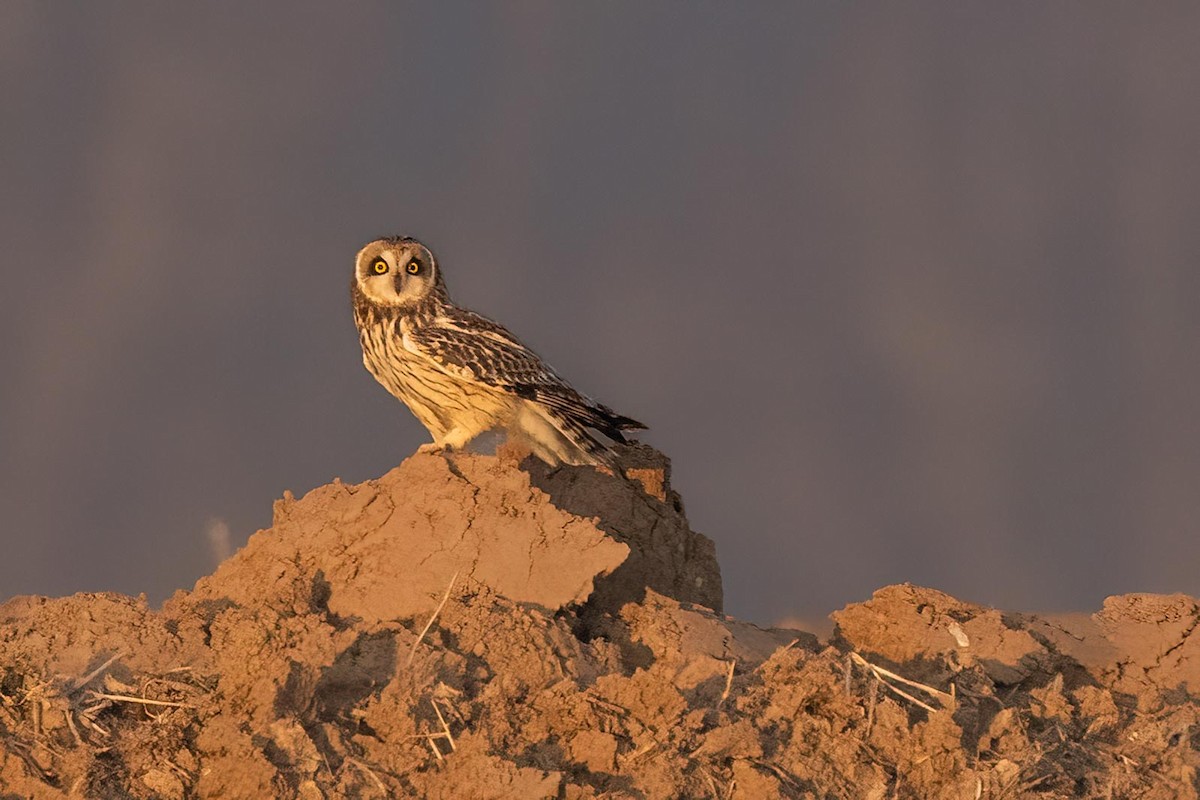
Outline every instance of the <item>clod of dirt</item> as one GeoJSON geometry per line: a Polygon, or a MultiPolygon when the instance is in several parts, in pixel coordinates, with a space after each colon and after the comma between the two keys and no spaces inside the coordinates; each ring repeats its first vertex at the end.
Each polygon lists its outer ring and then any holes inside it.
{"type": "Polygon", "coordinates": [[[1200,636],[1196,632],[1200,621],[1200,606],[1195,598],[1180,594],[1167,595],[1131,594],[1106,598],[1101,611],[1090,617],[1075,615],[1048,618],[1037,630],[1057,650],[1077,660],[1091,671],[1104,676],[1117,690],[1143,697],[1156,689],[1165,691],[1178,690],[1186,694],[1200,693],[1200,636]]]}
{"type": "MultiPolygon", "coordinates": [[[[276,503],[273,528],[255,534],[245,547],[196,585],[194,598],[269,605],[280,610],[321,605],[337,616],[358,618],[369,624],[431,612],[455,575],[467,583],[480,583],[513,600],[556,609],[595,597],[595,602],[613,604],[635,599],[649,585],[669,595],[721,607],[721,585],[711,542],[689,529],[680,505],[648,495],[640,484],[588,468],[566,467],[551,470],[532,458],[523,471],[504,459],[472,454],[441,455],[418,454],[377,480],[354,486],[337,482],[318,488],[298,501],[288,497],[276,503]]],[[[643,468],[664,492],[667,467],[663,458],[657,468],[643,468]]]]}
{"type": "Polygon", "coordinates": [[[931,670],[926,677],[943,680],[958,669],[978,664],[991,681],[999,685],[1017,684],[1037,672],[1052,669],[1047,649],[1025,630],[1006,621],[1002,612],[962,602],[939,591],[904,584],[877,590],[869,601],[850,606],[832,615],[836,625],[835,635],[854,649],[880,657],[894,664],[916,661],[930,662],[931,670]]]}
{"type": "Polygon", "coordinates": [[[664,458],[645,447],[625,450],[626,477],[502,457],[419,455],[377,480],[354,486],[335,483],[277,503],[275,523],[208,577],[153,612],[142,600],[115,595],[14,599],[0,607],[0,798],[417,798],[875,798],[1198,798],[1197,603],[1189,597],[1137,595],[1113,598],[1093,617],[1053,618],[998,612],[919,587],[895,585],[839,612],[831,645],[799,631],[763,629],[722,615],[720,578],[711,542],[690,530],[664,458]]]}

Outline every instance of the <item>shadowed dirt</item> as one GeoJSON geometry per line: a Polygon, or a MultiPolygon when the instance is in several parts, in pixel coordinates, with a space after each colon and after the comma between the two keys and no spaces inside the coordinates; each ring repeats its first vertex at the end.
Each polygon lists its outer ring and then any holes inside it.
{"type": "Polygon", "coordinates": [[[550,469],[535,460],[477,455],[415,455],[381,478],[358,485],[332,484],[276,502],[274,523],[189,591],[153,611],[143,600],[112,594],[14,598],[0,607],[0,798],[561,798],[1196,798],[1199,736],[1196,693],[1200,688],[1200,606],[1186,596],[1131,595],[1109,598],[1099,613],[1058,618],[1001,612],[910,585],[888,587],[838,613],[829,643],[795,630],[765,629],[721,615],[721,582],[712,542],[689,528],[664,459],[647,447],[625,451],[628,479],[583,468],[550,469]]]}

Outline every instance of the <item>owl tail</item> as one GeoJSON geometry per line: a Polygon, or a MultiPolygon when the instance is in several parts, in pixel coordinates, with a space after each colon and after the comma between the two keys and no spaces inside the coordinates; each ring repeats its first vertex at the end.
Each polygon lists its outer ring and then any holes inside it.
{"type": "Polygon", "coordinates": [[[576,465],[602,466],[620,474],[615,454],[589,431],[587,426],[551,407],[529,401],[517,421],[518,431],[538,457],[552,465],[562,463],[576,465]]]}
{"type": "MultiPolygon", "coordinates": [[[[573,420],[568,418],[558,420],[558,429],[584,457],[584,462],[593,466],[604,466],[614,471],[621,472],[615,453],[608,447],[591,434],[587,428],[573,420]]],[[[616,438],[605,432],[606,436],[620,442],[625,442],[624,437],[616,438]]]]}
{"type": "Polygon", "coordinates": [[[596,402],[567,386],[541,387],[534,392],[533,400],[581,430],[590,440],[595,441],[584,429],[591,428],[601,433],[613,441],[620,443],[627,442],[621,431],[646,429],[645,425],[631,418],[618,414],[608,407],[596,402]]]}
{"type": "MultiPolygon", "coordinates": [[[[594,409],[598,414],[604,416],[608,421],[610,426],[614,431],[635,430],[643,430],[648,429],[646,425],[636,420],[616,413],[611,409],[601,404],[596,403],[594,409]]],[[[621,437],[610,435],[609,431],[601,427],[597,428],[616,441],[624,441],[621,437]]]]}

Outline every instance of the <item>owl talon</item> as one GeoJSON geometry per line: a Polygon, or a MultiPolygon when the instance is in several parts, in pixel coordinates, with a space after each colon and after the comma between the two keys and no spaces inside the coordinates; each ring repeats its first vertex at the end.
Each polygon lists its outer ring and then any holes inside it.
{"type": "Polygon", "coordinates": [[[444,445],[433,442],[419,445],[416,452],[423,454],[440,454],[445,452],[448,448],[444,445]]]}

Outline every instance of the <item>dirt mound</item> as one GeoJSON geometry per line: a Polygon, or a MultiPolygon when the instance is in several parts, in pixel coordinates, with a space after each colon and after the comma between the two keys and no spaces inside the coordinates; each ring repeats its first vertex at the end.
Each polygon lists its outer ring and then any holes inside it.
{"type": "Polygon", "coordinates": [[[0,798],[33,798],[767,798],[1198,797],[1196,627],[1200,609],[1192,598],[1134,595],[1110,599],[1096,615],[1062,619],[1003,613],[912,586],[889,587],[838,613],[830,644],[798,631],[767,630],[720,615],[720,579],[711,542],[689,529],[664,459],[646,448],[627,452],[632,481],[584,468],[556,468],[499,457],[417,455],[378,480],[354,486],[337,483],[277,503],[275,523],[207,578],[154,611],[143,600],[104,594],[14,599],[0,607],[0,798]]]}

